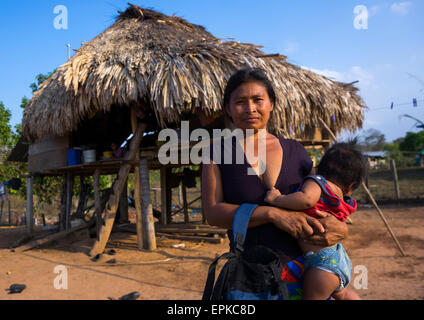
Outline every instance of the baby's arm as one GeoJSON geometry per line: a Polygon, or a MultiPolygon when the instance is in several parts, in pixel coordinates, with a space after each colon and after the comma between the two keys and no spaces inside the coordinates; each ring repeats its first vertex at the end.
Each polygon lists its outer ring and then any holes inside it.
{"type": "Polygon", "coordinates": [[[321,195],[321,189],[319,185],[311,179],[307,179],[299,192],[297,192],[287,195],[282,195],[278,190],[274,188],[268,192],[264,200],[269,203],[278,207],[294,210],[304,210],[313,207],[318,201],[321,195]]]}

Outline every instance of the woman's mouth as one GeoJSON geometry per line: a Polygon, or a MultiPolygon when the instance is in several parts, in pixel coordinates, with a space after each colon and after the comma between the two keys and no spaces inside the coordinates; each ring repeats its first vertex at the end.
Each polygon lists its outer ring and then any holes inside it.
{"type": "Polygon", "coordinates": [[[254,123],[260,120],[259,119],[258,117],[249,117],[244,120],[249,123],[254,123]]]}

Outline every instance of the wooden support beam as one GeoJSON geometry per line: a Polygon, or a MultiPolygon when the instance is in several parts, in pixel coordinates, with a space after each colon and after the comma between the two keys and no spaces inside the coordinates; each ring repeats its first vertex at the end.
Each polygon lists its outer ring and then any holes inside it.
{"type": "Polygon", "coordinates": [[[93,184],[94,194],[95,210],[96,226],[96,230],[97,240],[101,239],[100,238],[100,233],[103,222],[101,215],[102,214],[101,209],[101,203],[100,188],[99,184],[100,176],[100,171],[96,170],[93,176],[93,184]]]}
{"type": "MultiPolygon", "coordinates": [[[[90,252],[90,255],[95,255],[103,252],[110,235],[113,225],[120,196],[132,165],[129,163],[124,163],[120,168],[118,175],[113,184],[112,193],[105,207],[105,224],[102,226],[99,239],[94,244],[90,252]]],[[[140,123],[137,127],[136,131],[131,141],[129,150],[125,158],[126,160],[130,160],[134,159],[139,150],[140,143],[146,128],[146,124],[140,123]]]]}
{"type": "Polygon", "coordinates": [[[161,233],[157,233],[158,236],[163,236],[170,239],[186,240],[191,241],[202,241],[211,243],[220,244],[224,242],[224,239],[220,237],[215,238],[211,237],[203,236],[187,236],[189,235],[184,236],[171,234],[161,233]]]}
{"type": "Polygon", "coordinates": [[[34,230],[33,219],[34,214],[33,209],[33,176],[29,175],[27,179],[26,189],[27,193],[26,210],[26,229],[28,234],[32,234],[34,230]]]}
{"type": "Polygon", "coordinates": [[[156,242],[154,225],[153,210],[150,193],[149,174],[149,169],[147,164],[147,160],[144,158],[140,160],[140,180],[142,191],[142,214],[143,236],[143,248],[147,250],[156,250],[156,242]]]}
{"type": "Polygon", "coordinates": [[[128,178],[124,185],[123,191],[122,191],[119,203],[119,214],[120,212],[119,221],[121,223],[127,223],[129,222],[128,217],[128,178]]]}
{"type": "Polygon", "coordinates": [[[65,222],[65,229],[67,230],[71,228],[71,218],[72,200],[73,192],[74,178],[73,176],[69,171],[66,175],[66,201],[65,222]]]}
{"type": "Polygon", "coordinates": [[[59,220],[59,231],[61,231],[65,230],[65,226],[66,206],[66,174],[63,174],[62,177],[62,182],[60,199],[60,203],[59,220]]]}
{"type": "Polygon", "coordinates": [[[167,209],[166,205],[167,201],[166,184],[166,168],[167,167],[163,166],[160,169],[160,182],[161,202],[161,214],[160,223],[163,224],[167,224],[167,209]]]}
{"type": "Polygon", "coordinates": [[[165,187],[166,199],[166,204],[165,211],[167,223],[171,223],[172,221],[171,222],[172,217],[171,217],[172,197],[172,189],[168,183],[168,180],[170,175],[172,171],[172,168],[168,167],[166,169],[165,179],[166,179],[165,187]]]}
{"type": "Polygon", "coordinates": [[[182,183],[182,193],[183,201],[184,219],[184,223],[189,223],[188,206],[187,201],[187,197],[186,186],[183,178],[181,185],[182,183]]]}
{"type": "MultiPolygon", "coordinates": [[[[201,207],[200,209],[202,217],[202,223],[206,224],[206,216],[203,209],[203,202],[201,199],[201,207]]],[[[203,166],[200,166],[200,194],[202,194],[202,184],[203,180],[202,182],[203,172],[203,166]]]]}
{"type": "MultiPolygon", "coordinates": [[[[140,171],[139,162],[140,156],[140,152],[136,152],[134,159],[138,162],[134,165],[134,197],[136,212],[136,220],[137,242],[137,246],[139,250],[143,250],[143,239],[142,216],[142,205],[141,192],[140,171]]],[[[132,133],[135,134],[136,126],[137,122],[136,113],[134,107],[132,107],[131,112],[131,117],[132,133]]]]}

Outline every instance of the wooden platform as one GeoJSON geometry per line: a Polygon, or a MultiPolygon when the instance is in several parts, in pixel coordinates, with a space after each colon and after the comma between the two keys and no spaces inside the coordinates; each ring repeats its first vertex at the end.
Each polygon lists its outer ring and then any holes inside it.
{"type": "MultiPolygon", "coordinates": [[[[222,243],[227,234],[227,230],[220,228],[204,224],[191,223],[187,224],[177,223],[165,224],[167,225],[159,224],[155,224],[155,230],[156,236],[162,236],[166,237],[170,239],[175,239],[191,241],[196,241],[198,242],[203,241],[211,243],[222,243]]],[[[136,224],[124,224],[126,225],[121,225],[114,230],[118,231],[136,233],[136,224]]]]}

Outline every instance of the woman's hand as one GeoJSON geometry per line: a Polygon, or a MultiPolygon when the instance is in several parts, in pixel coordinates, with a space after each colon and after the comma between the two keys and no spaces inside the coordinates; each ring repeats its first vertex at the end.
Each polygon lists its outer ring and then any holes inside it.
{"type": "Polygon", "coordinates": [[[319,220],[309,216],[302,212],[288,211],[273,207],[269,207],[269,213],[271,221],[276,227],[288,233],[296,239],[306,239],[316,235],[322,235],[325,231],[325,227],[319,220]]]}
{"type": "Polygon", "coordinates": [[[321,211],[316,212],[321,218],[318,220],[325,229],[325,233],[315,233],[305,238],[304,237],[304,241],[315,245],[324,246],[330,246],[346,238],[348,233],[348,229],[346,223],[340,221],[330,213],[321,211]]]}

